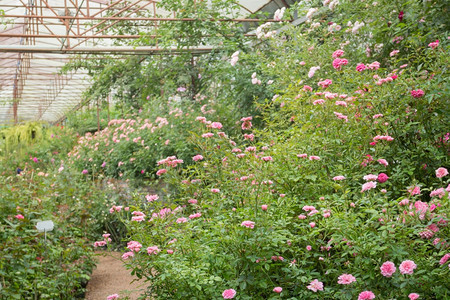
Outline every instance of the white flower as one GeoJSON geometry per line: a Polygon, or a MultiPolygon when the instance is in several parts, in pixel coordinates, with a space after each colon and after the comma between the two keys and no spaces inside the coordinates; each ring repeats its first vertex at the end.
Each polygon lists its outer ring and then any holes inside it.
{"type": "Polygon", "coordinates": [[[306,15],[307,19],[311,20],[314,13],[318,11],[318,9],[316,8],[310,8],[307,13],[306,15]]]}
{"type": "Polygon", "coordinates": [[[317,67],[311,67],[309,73],[308,72],[308,77],[311,78],[313,77],[316,71],[320,69],[320,66],[315,66],[317,67]]]}
{"type": "Polygon", "coordinates": [[[365,25],[364,22],[361,22],[361,23],[358,21],[356,21],[352,29],[352,33],[355,34],[357,33],[359,29],[365,25]]]}
{"type": "Polygon", "coordinates": [[[281,21],[281,19],[282,19],[286,8],[284,7],[282,8],[277,10],[274,15],[274,19],[277,21],[281,21]]]}

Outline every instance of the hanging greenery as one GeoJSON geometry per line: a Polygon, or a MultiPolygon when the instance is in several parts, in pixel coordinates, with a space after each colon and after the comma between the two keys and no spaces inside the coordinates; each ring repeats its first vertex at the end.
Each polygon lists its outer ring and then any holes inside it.
{"type": "Polygon", "coordinates": [[[30,146],[32,144],[40,141],[44,138],[43,123],[41,122],[27,122],[26,124],[5,128],[0,131],[0,143],[2,150],[7,154],[12,152],[15,150],[21,154],[24,147],[30,146]]]}

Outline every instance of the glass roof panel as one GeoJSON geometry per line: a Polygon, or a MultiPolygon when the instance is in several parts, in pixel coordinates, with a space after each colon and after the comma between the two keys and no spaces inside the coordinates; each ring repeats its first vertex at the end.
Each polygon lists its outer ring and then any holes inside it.
{"type": "MultiPolygon", "coordinates": [[[[110,36],[102,26],[113,26],[125,19],[140,17],[139,12],[146,11],[146,16],[161,17],[173,17],[173,13],[160,10],[156,4],[161,0],[0,0],[0,7],[5,13],[0,29],[0,125],[31,120],[57,121],[69,110],[81,102],[83,92],[91,83],[88,75],[80,71],[63,75],[59,74],[60,69],[70,60],[72,52],[79,51],[86,52],[107,50],[118,51],[118,47],[112,43],[119,36],[110,36]]],[[[239,17],[244,18],[250,14],[261,10],[273,13],[276,9],[295,2],[284,0],[237,0],[242,8],[239,12],[239,17]]],[[[120,49],[129,52],[138,51],[132,47],[120,49]]],[[[128,35],[120,38],[137,38],[128,35]]],[[[208,51],[209,47],[204,47],[202,51],[208,51]]]]}

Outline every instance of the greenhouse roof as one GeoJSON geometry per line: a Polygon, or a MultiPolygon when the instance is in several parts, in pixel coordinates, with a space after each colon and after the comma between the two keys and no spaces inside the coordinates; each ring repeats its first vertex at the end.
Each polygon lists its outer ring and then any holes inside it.
{"type": "MultiPolygon", "coordinates": [[[[196,19],[178,18],[174,12],[161,11],[158,7],[159,0],[0,0],[0,10],[4,11],[3,25],[0,29],[0,92],[0,121],[2,125],[34,120],[55,122],[64,117],[68,110],[75,108],[81,103],[83,93],[90,85],[90,79],[86,72],[78,71],[61,74],[60,69],[72,59],[74,53],[90,59],[89,54],[146,54],[181,51],[175,48],[171,49],[154,47],[134,47],[117,45],[118,39],[127,40],[141,38],[139,34],[128,34],[116,35],[109,33],[108,29],[120,26],[123,22],[132,21],[137,25],[152,24],[157,27],[160,22],[179,21],[192,21],[196,19]]],[[[216,20],[227,22],[239,22],[250,24],[259,20],[245,18],[253,13],[263,11],[272,15],[279,8],[291,5],[296,1],[288,0],[238,0],[241,10],[229,19],[216,20]]],[[[189,50],[200,53],[211,51],[212,47],[205,46],[189,50]]]]}

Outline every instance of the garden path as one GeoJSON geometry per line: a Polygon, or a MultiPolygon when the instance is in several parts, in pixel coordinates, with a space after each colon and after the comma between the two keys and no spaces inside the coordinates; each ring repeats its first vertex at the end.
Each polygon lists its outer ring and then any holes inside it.
{"type": "Polygon", "coordinates": [[[140,294],[145,288],[145,282],[142,280],[131,283],[136,277],[132,276],[128,270],[125,267],[120,259],[121,253],[117,252],[96,252],[100,254],[99,261],[91,276],[91,279],[87,285],[86,300],[106,300],[109,295],[118,293],[120,297],[119,299],[125,298],[127,296],[132,300],[136,300],[140,294]]]}

